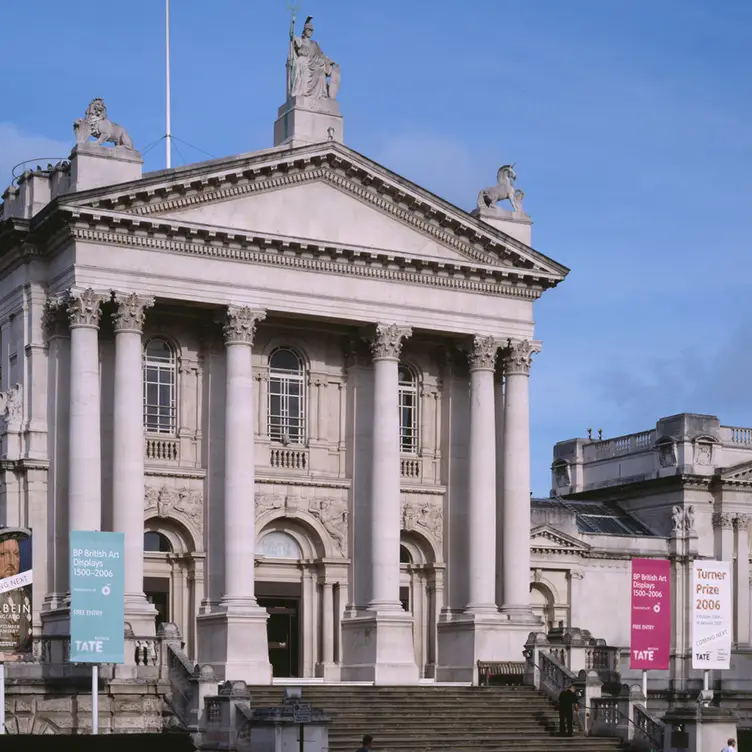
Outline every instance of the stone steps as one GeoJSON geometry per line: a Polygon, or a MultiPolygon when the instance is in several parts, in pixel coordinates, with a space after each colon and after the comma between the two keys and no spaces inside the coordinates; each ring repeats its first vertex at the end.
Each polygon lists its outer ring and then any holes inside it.
{"type": "MultiPolygon", "coordinates": [[[[332,719],[329,732],[330,752],[355,752],[360,746],[362,734],[374,735],[374,748],[380,752],[408,751],[413,752],[477,752],[482,746],[483,752],[503,752],[523,746],[526,752],[618,752],[622,747],[620,740],[608,738],[558,738],[558,714],[549,700],[529,687],[468,687],[446,686],[377,687],[364,685],[302,685],[302,701],[324,710],[332,719]]],[[[252,707],[266,707],[282,704],[284,687],[250,687],[252,707]]]]}

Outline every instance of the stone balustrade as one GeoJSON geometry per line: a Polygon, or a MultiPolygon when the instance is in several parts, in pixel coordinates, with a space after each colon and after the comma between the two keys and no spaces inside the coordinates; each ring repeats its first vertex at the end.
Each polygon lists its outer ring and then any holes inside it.
{"type": "Polygon", "coordinates": [[[409,457],[402,457],[400,460],[400,474],[402,478],[415,479],[419,479],[421,476],[421,463],[419,458],[409,457]]]}
{"type": "Polygon", "coordinates": [[[656,430],[650,430],[603,440],[593,441],[586,444],[583,449],[583,459],[587,462],[641,452],[652,451],[656,438],[656,430]]]}
{"type": "Polygon", "coordinates": [[[307,471],[308,467],[308,449],[297,447],[270,447],[269,464],[271,468],[295,471],[307,471]]]}
{"type": "Polygon", "coordinates": [[[179,461],[180,457],[179,443],[177,439],[151,436],[145,436],[145,459],[154,462],[165,462],[170,463],[179,461]]]}

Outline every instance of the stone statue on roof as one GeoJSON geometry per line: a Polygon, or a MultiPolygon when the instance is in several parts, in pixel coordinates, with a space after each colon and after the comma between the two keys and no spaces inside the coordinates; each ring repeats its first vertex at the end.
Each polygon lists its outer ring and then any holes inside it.
{"type": "Polygon", "coordinates": [[[477,205],[479,209],[489,209],[494,208],[497,203],[508,199],[515,213],[523,213],[522,200],[525,194],[514,186],[517,176],[514,170],[514,164],[501,166],[497,173],[497,184],[483,189],[479,192],[477,205]]]}
{"type": "Polygon", "coordinates": [[[291,28],[288,64],[289,76],[289,96],[319,99],[335,99],[340,85],[340,67],[324,54],[317,42],[312,39],[314,29],[311,16],[307,16],[301,36],[294,36],[294,27],[291,28]]]}

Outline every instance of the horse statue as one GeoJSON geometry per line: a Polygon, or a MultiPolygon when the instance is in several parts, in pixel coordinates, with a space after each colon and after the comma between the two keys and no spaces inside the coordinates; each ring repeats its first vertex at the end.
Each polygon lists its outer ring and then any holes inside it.
{"type": "Polygon", "coordinates": [[[84,118],[77,119],[74,123],[74,131],[78,144],[84,144],[93,136],[96,140],[96,145],[101,145],[106,142],[112,143],[116,146],[121,146],[130,150],[134,149],[133,142],[126,130],[121,126],[110,121],[107,117],[107,111],[104,102],[101,98],[96,98],[88,105],[84,118]]]}
{"type": "Polygon", "coordinates": [[[515,183],[517,176],[514,170],[514,165],[504,165],[498,169],[497,178],[497,185],[482,189],[479,193],[477,204],[479,209],[486,209],[494,207],[496,203],[505,200],[509,200],[512,206],[513,212],[523,212],[522,204],[523,192],[515,188],[515,183]]]}

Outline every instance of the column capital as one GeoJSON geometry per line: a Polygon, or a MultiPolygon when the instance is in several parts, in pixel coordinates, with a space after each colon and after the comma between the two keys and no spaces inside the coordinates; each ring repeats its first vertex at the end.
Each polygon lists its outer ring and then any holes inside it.
{"type": "Polygon", "coordinates": [[[56,298],[51,298],[48,302],[48,308],[50,312],[64,309],[67,315],[70,328],[89,328],[98,329],[102,310],[102,303],[106,300],[107,296],[97,293],[91,288],[78,292],[71,290],[56,298]]]}
{"type": "Polygon", "coordinates": [[[154,298],[150,296],[140,296],[135,293],[121,294],[113,291],[112,298],[117,310],[111,315],[115,332],[136,332],[140,334],[143,330],[147,310],[154,305],[154,298]]]}
{"type": "Polygon", "coordinates": [[[245,344],[253,347],[257,324],[266,318],[266,311],[259,309],[253,309],[247,306],[228,306],[226,310],[223,331],[225,345],[236,344],[245,344]]]}
{"type": "Polygon", "coordinates": [[[506,346],[503,351],[503,357],[504,371],[505,375],[529,375],[533,355],[541,351],[540,343],[528,340],[516,340],[509,339],[506,346]]]}
{"type": "Polygon", "coordinates": [[[401,326],[395,323],[393,324],[377,323],[374,328],[367,333],[366,338],[371,346],[372,360],[380,360],[384,359],[393,360],[399,360],[401,352],[403,341],[412,335],[412,328],[407,326],[401,326]]]}
{"type": "Polygon", "coordinates": [[[471,371],[482,370],[494,371],[496,360],[500,344],[498,340],[492,336],[476,335],[473,340],[472,346],[467,353],[469,365],[471,371]]]}

